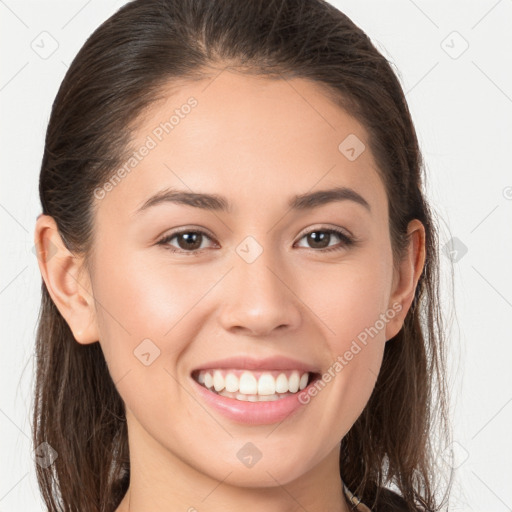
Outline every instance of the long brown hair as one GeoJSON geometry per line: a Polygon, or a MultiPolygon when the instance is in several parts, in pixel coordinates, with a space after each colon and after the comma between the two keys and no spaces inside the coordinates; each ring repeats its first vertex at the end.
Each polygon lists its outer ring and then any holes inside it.
{"type": "MultiPolygon", "coordinates": [[[[372,396],[358,420],[341,442],[340,475],[346,485],[370,507],[386,505],[389,496],[381,488],[395,486],[411,509],[421,502],[430,510],[440,510],[434,441],[449,440],[449,418],[445,379],[445,347],[439,299],[438,236],[434,218],[422,191],[424,166],[411,116],[400,84],[389,62],[381,55],[364,32],[339,10],[322,0],[136,0],[124,6],[93,32],[73,60],[55,98],[46,135],[39,187],[43,213],[54,218],[67,249],[85,257],[86,264],[93,248],[94,189],[104,184],[129,154],[131,137],[145,109],[158,98],[164,85],[211,77],[227,66],[249,73],[280,79],[296,77],[315,81],[336,103],[361,122],[369,134],[368,142],[387,190],[394,263],[401,260],[408,243],[406,232],[409,220],[420,219],[426,230],[426,262],[402,330],[386,344],[382,366],[372,396]]],[[[125,408],[110,375],[99,343],[79,345],[53,302],[43,281],[36,345],[37,361],[33,419],[33,440],[35,448],[46,442],[59,455],[49,467],[36,464],[38,483],[49,511],[114,511],[128,488],[130,473],[125,408]]]]}

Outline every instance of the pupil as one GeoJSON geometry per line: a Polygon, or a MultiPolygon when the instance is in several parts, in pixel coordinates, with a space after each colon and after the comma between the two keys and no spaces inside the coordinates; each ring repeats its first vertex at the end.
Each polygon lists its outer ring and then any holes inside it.
{"type": "Polygon", "coordinates": [[[321,243],[329,240],[327,239],[331,236],[330,235],[329,233],[321,232],[313,232],[308,235],[308,242],[312,242],[313,246],[314,247],[318,247],[319,242],[321,248],[325,247],[329,244],[323,244],[321,243]]]}
{"type": "MultiPolygon", "coordinates": [[[[182,248],[189,249],[194,249],[199,248],[201,244],[197,242],[201,235],[198,233],[185,233],[180,236],[180,240],[184,239],[185,240],[184,247],[180,247],[182,248]]],[[[182,245],[180,242],[180,246],[182,245]]]]}

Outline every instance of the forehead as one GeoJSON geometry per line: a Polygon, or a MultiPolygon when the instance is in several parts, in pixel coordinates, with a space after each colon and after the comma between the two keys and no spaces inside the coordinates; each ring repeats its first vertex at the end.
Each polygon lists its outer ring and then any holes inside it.
{"type": "Polygon", "coordinates": [[[131,145],[135,153],[125,161],[123,177],[109,194],[105,203],[116,202],[132,214],[153,194],[167,187],[183,189],[193,192],[220,193],[230,197],[235,210],[242,206],[261,208],[262,201],[284,205],[289,197],[316,189],[325,189],[331,186],[347,186],[365,193],[365,197],[378,208],[386,205],[385,192],[369,147],[366,130],[357,120],[331,101],[318,84],[304,79],[274,79],[225,71],[210,78],[161,88],[158,100],[148,108],[138,121],[131,145]]]}

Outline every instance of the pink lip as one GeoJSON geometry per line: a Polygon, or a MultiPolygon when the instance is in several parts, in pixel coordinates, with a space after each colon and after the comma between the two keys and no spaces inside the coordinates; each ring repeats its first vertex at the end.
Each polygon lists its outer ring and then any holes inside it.
{"type": "Polygon", "coordinates": [[[222,414],[229,419],[241,423],[252,425],[270,424],[282,421],[300,409],[304,404],[299,401],[298,397],[304,393],[308,393],[309,389],[314,383],[314,381],[310,382],[307,387],[295,394],[274,401],[258,402],[241,401],[233,398],[228,398],[211,391],[191,378],[193,386],[200,398],[204,400],[207,404],[222,414]]]}
{"type": "Polygon", "coordinates": [[[301,370],[305,372],[316,373],[320,373],[319,369],[303,362],[286,357],[280,356],[262,359],[256,359],[249,356],[238,356],[209,362],[197,367],[194,371],[213,369],[237,369],[260,370],[301,370]]]}

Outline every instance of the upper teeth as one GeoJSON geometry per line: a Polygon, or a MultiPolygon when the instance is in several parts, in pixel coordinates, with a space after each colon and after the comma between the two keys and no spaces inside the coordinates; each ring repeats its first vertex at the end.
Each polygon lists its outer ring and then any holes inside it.
{"type": "Polygon", "coordinates": [[[272,395],[278,393],[296,392],[303,389],[307,386],[309,376],[309,372],[299,372],[297,369],[290,372],[283,371],[273,372],[268,371],[262,372],[254,372],[247,370],[230,370],[213,369],[209,370],[201,370],[197,376],[197,381],[209,388],[213,388],[218,392],[224,390],[231,392],[238,392],[249,395],[272,395]]]}

